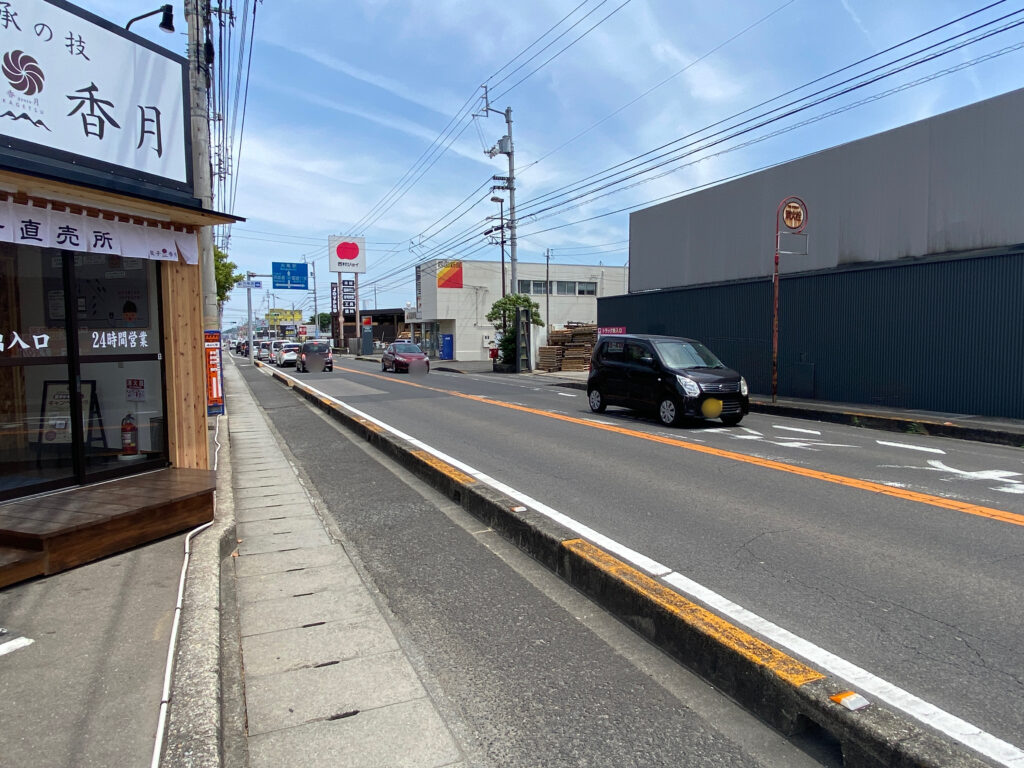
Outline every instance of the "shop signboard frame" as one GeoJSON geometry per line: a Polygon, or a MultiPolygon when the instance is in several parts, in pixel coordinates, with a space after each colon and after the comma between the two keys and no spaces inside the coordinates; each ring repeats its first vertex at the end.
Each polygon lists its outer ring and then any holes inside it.
{"type": "Polygon", "coordinates": [[[0,168],[190,207],[199,207],[194,195],[187,59],[64,0],[41,0],[17,8],[17,21],[0,28],[5,78],[0,81],[0,111],[12,113],[9,120],[0,121],[0,168]]]}

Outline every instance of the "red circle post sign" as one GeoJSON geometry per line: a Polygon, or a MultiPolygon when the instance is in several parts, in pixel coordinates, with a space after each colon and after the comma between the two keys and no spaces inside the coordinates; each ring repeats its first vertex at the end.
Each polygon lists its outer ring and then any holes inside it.
{"type": "Polygon", "coordinates": [[[330,271],[334,272],[355,273],[366,273],[366,256],[365,239],[361,237],[350,237],[330,236],[328,242],[328,249],[330,265],[330,271]]]}
{"type": "Polygon", "coordinates": [[[336,247],[335,252],[338,258],[342,260],[352,260],[357,259],[360,253],[360,248],[358,244],[352,241],[342,241],[336,247]]]}

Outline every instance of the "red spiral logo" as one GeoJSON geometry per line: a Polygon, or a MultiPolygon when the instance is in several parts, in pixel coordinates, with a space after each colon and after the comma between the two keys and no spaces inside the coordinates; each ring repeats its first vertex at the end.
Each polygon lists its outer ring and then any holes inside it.
{"type": "Polygon", "coordinates": [[[45,78],[42,69],[36,60],[18,49],[4,54],[2,69],[4,75],[14,89],[22,92],[27,96],[31,96],[42,91],[45,78]]]}

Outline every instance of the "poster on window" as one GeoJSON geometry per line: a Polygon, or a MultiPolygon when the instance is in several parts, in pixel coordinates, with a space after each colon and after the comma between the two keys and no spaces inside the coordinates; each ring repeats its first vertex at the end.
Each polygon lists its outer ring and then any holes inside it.
{"type": "MultiPolygon", "coordinates": [[[[43,394],[38,436],[37,442],[43,445],[68,445],[72,444],[71,397],[68,381],[43,381],[43,394]]],[[[91,380],[81,381],[82,419],[83,434],[88,435],[89,421],[90,415],[98,419],[98,411],[95,415],[90,413],[94,407],[95,396],[94,392],[95,382],[91,380]]]]}
{"type": "MultiPolygon", "coordinates": [[[[82,330],[147,329],[150,323],[149,310],[149,273],[146,267],[146,260],[99,253],[76,253],[74,257],[76,281],[76,305],[79,324],[82,330]]],[[[43,254],[43,280],[47,323],[51,325],[61,325],[64,320],[62,257],[57,254],[43,254]]]]}

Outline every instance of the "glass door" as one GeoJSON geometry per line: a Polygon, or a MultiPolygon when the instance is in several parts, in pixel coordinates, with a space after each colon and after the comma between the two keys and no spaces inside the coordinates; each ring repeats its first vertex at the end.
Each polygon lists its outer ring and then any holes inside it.
{"type": "Polygon", "coordinates": [[[81,409],[73,394],[64,289],[66,266],[59,252],[29,246],[0,243],[0,500],[43,491],[73,483],[76,476],[74,449],[81,426],[81,409]]]}
{"type": "Polygon", "coordinates": [[[70,277],[74,287],[75,305],[73,324],[77,344],[75,352],[81,390],[84,429],[79,441],[84,473],[89,479],[108,474],[115,475],[133,471],[139,466],[167,461],[159,292],[156,262],[105,254],[74,253],[70,277]]]}
{"type": "Polygon", "coordinates": [[[167,447],[158,275],[155,262],[104,254],[77,253],[0,242],[0,501],[167,464],[167,447]]]}

